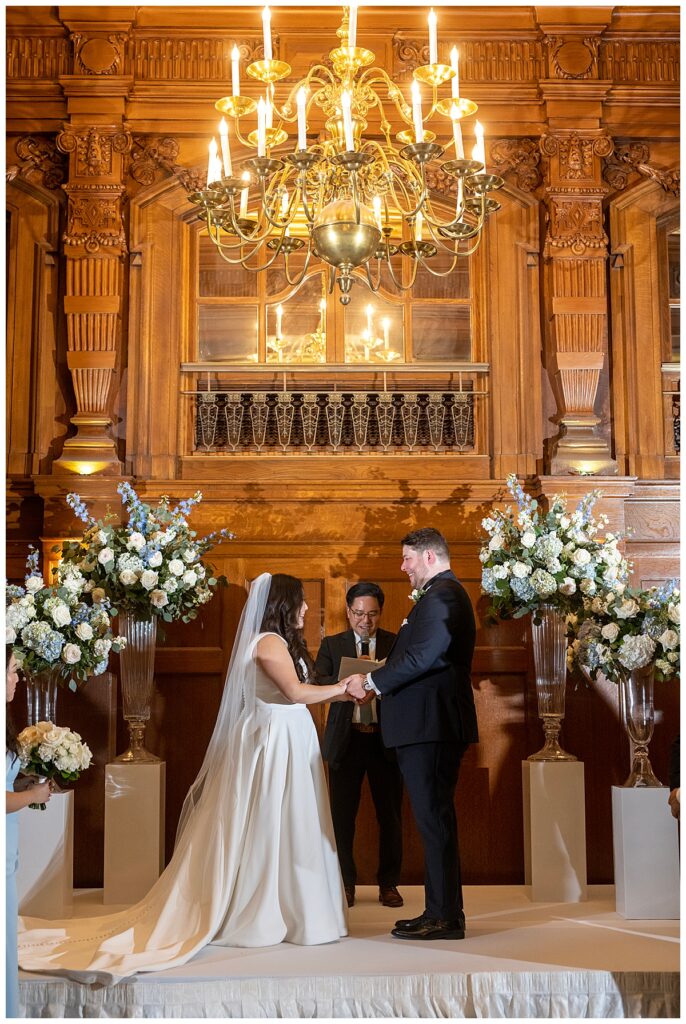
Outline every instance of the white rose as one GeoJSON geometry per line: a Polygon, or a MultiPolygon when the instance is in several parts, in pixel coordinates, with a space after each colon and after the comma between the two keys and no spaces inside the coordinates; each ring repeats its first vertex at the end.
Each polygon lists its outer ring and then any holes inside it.
{"type": "Polygon", "coordinates": [[[142,574],[140,579],[143,587],[147,590],[152,590],[157,585],[158,579],[158,573],[151,570],[145,570],[142,574]]]}
{"type": "Polygon", "coordinates": [[[587,565],[591,560],[591,555],[585,548],[579,548],[573,553],[572,560],[576,566],[582,566],[587,565]]]}
{"type": "Polygon", "coordinates": [[[492,551],[499,550],[503,544],[503,536],[497,534],[490,539],[488,547],[492,551]]]}
{"type": "Polygon", "coordinates": [[[140,552],[146,543],[145,537],[139,532],[134,531],[131,534],[127,542],[127,549],[140,552]]]}
{"type": "Polygon", "coordinates": [[[558,587],[559,591],[566,596],[572,596],[576,591],[576,582],[570,577],[565,577],[558,587]]]}
{"type": "Polygon", "coordinates": [[[658,639],[664,650],[671,650],[677,647],[679,641],[679,637],[675,630],[667,629],[658,639]]]}
{"type": "Polygon", "coordinates": [[[6,644],[13,644],[16,640],[16,632],[10,625],[6,625],[6,644]]]}
{"type": "Polygon", "coordinates": [[[81,651],[77,644],[66,644],[63,649],[61,655],[63,661],[67,664],[75,664],[81,659],[81,651]]]}
{"type": "Polygon", "coordinates": [[[513,575],[517,578],[522,579],[531,573],[531,568],[525,563],[519,561],[514,563],[512,570],[513,575]]]}
{"type": "Polygon", "coordinates": [[[98,561],[103,565],[114,559],[114,552],[109,547],[105,547],[99,552],[98,557],[98,561]]]}
{"type": "Polygon", "coordinates": [[[608,623],[602,627],[601,632],[602,637],[612,643],[618,636],[620,631],[619,626],[615,623],[608,623]]]}
{"type": "Polygon", "coordinates": [[[169,599],[167,593],[163,590],[157,589],[152,591],[150,598],[152,606],[160,608],[163,607],[167,604],[169,599]]]}
{"type": "Polygon", "coordinates": [[[45,586],[42,576],[30,576],[25,583],[26,592],[33,594],[40,590],[45,586]]]}
{"type": "Polygon", "coordinates": [[[126,569],[119,573],[119,578],[120,582],[125,586],[130,586],[136,583],[138,578],[135,572],[131,570],[126,569]]]}
{"type": "Polygon", "coordinates": [[[533,547],[536,541],[536,534],[532,531],[526,531],[522,536],[521,540],[524,547],[529,548],[533,547]]]}
{"type": "Polygon", "coordinates": [[[181,560],[177,559],[172,559],[169,564],[169,569],[172,574],[176,576],[182,576],[185,568],[184,564],[181,560]]]}
{"type": "Polygon", "coordinates": [[[106,593],[104,589],[99,587],[95,587],[92,591],[92,599],[94,603],[99,603],[105,600],[106,597],[106,593]]]}
{"type": "Polygon", "coordinates": [[[148,561],[148,565],[152,568],[156,568],[160,566],[163,561],[163,557],[161,551],[156,551],[149,557],[148,561]]]}
{"type": "Polygon", "coordinates": [[[82,641],[87,641],[93,638],[93,630],[89,623],[81,622],[75,629],[76,634],[82,641]]]}
{"type": "Polygon", "coordinates": [[[68,625],[71,621],[71,615],[67,606],[63,604],[54,608],[51,613],[51,616],[56,626],[60,627],[68,625]]]}
{"type": "Polygon", "coordinates": [[[194,586],[197,582],[197,577],[196,573],[192,570],[187,570],[183,575],[183,582],[190,586],[194,586]]]}

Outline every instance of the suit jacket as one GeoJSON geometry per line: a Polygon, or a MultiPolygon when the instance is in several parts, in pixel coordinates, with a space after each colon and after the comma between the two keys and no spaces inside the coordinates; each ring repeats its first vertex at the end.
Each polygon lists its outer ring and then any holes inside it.
{"type": "MultiPolygon", "coordinates": [[[[322,757],[335,766],[340,763],[350,742],[351,726],[355,703],[348,701],[331,703],[322,745],[322,757]]],[[[315,663],[318,684],[327,684],[337,681],[341,658],[345,656],[356,658],[357,654],[354,631],[349,629],[343,632],[323,639],[315,663]]],[[[376,659],[381,660],[387,656],[396,638],[394,633],[378,628],[376,635],[376,659]]],[[[377,704],[377,714],[380,723],[382,714],[380,700],[377,704]]]]}
{"type": "Polygon", "coordinates": [[[478,742],[476,715],[470,676],[476,629],[473,609],[468,595],[450,569],[434,577],[427,586],[427,591],[414,606],[400,630],[385,665],[372,673],[372,680],[382,695],[383,717],[380,724],[384,745],[393,747],[422,742],[478,742]]]}

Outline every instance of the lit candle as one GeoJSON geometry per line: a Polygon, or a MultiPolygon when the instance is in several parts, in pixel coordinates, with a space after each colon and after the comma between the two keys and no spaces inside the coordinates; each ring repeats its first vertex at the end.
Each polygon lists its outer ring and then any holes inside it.
{"type": "Polygon", "coordinates": [[[421,94],[419,84],[415,79],[411,84],[412,107],[415,137],[416,143],[423,143],[424,139],[424,134],[422,118],[421,103],[421,94]]]}
{"type": "Polygon", "coordinates": [[[370,340],[370,342],[373,337],[373,323],[372,319],[373,315],[373,308],[371,304],[366,305],[367,327],[367,335],[370,340]]]}
{"type": "Polygon", "coordinates": [[[450,52],[451,66],[455,74],[451,81],[452,91],[452,96],[455,100],[459,98],[459,52],[454,45],[450,52]]]}
{"type": "Polygon", "coordinates": [[[262,11],[263,31],[264,61],[272,60],[272,46],[270,22],[271,18],[271,14],[268,5],[262,11]]]}
{"type": "Polygon", "coordinates": [[[341,98],[341,102],[343,115],[344,129],[345,149],[349,152],[354,150],[353,126],[352,122],[351,105],[351,99],[350,94],[347,90],[343,90],[341,98]]]}
{"type": "Polygon", "coordinates": [[[435,12],[432,7],[428,16],[429,38],[429,64],[438,64],[437,41],[437,20],[435,12]]]}
{"type": "Polygon", "coordinates": [[[384,348],[387,352],[389,349],[389,333],[390,321],[388,318],[384,318],[383,321],[384,344],[384,348]]]}
{"type": "Polygon", "coordinates": [[[232,171],[231,157],[229,144],[228,127],[226,120],[223,117],[219,126],[224,177],[231,177],[232,171]]]}
{"type": "Polygon", "coordinates": [[[483,127],[477,119],[475,126],[476,143],[472,152],[472,159],[480,163],[485,169],[485,155],[484,132],[483,127]]]}
{"type": "Polygon", "coordinates": [[[418,211],[415,222],[415,242],[421,242],[422,238],[423,216],[421,211],[418,211]]]}
{"type": "Polygon", "coordinates": [[[381,211],[382,201],[380,195],[375,195],[373,198],[373,206],[374,214],[378,227],[381,232],[382,229],[382,220],[381,211]]]}
{"type": "Polygon", "coordinates": [[[235,97],[240,95],[239,70],[240,52],[235,44],[232,50],[232,95],[235,97]]]}
{"type": "MultiPolygon", "coordinates": [[[[244,219],[247,215],[248,199],[249,189],[248,185],[241,190],[239,218],[244,219]]],[[[250,179],[248,172],[244,171],[242,175],[242,180],[249,183],[250,179]]]]}
{"type": "Polygon", "coordinates": [[[264,100],[261,96],[257,104],[258,121],[258,157],[264,157],[266,148],[266,116],[264,100]]]}
{"type": "Polygon", "coordinates": [[[280,303],[276,308],[276,335],[277,339],[281,339],[282,335],[282,324],[283,308],[280,303]]]}
{"type": "Polygon", "coordinates": [[[216,175],[216,171],[217,151],[218,153],[216,139],[212,138],[209,147],[207,182],[207,187],[208,187],[217,180],[216,175]]]}
{"type": "Polygon", "coordinates": [[[348,43],[349,47],[353,48],[356,46],[357,16],[358,7],[357,0],[351,0],[349,10],[349,20],[348,43]]]}
{"type": "Polygon", "coordinates": [[[461,126],[461,121],[459,115],[459,109],[454,103],[451,108],[451,113],[455,150],[455,159],[460,160],[464,160],[464,147],[461,126]]]}
{"type": "Polygon", "coordinates": [[[298,139],[298,150],[306,150],[307,146],[306,135],[306,102],[307,94],[305,89],[302,87],[298,90],[297,97],[298,139]]]}

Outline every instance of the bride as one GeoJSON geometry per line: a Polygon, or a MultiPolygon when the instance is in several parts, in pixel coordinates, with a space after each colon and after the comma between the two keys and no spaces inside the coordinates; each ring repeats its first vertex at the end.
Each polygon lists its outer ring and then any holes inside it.
{"type": "Polygon", "coordinates": [[[343,683],[321,686],[306,682],[314,670],[301,633],[307,607],[301,581],[287,575],[262,574],[254,581],[238,628],[217,721],[201,769],[183,804],[172,861],[143,900],[124,911],[95,918],[46,921],[25,918],[20,922],[19,959],[23,970],[74,974],[82,981],[112,982],[137,972],[161,971],[184,963],[209,942],[228,946],[261,947],[287,942],[305,945],[332,942],[347,934],[345,903],[317,734],[306,705],[347,698],[343,683]]]}

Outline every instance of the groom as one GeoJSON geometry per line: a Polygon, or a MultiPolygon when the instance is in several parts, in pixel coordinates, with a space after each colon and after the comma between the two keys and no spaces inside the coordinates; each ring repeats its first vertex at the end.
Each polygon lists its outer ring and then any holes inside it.
{"type": "Polygon", "coordinates": [[[402,571],[408,575],[413,591],[414,606],[402,626],[384,666],[368,674],[348,677],[348,693],[360,701],[372,690],[383,700],[382,739],[386,747],[394,747],[424,846],[426,909],[418,918],[399,920],[391,933],[398,938],[426,940],[464,938],[465,930],[454,797],[461,759],[468,745],[479,740],[470,674],[475,638],[475,621],[470,599],[451,569],[447,542],[437,530],[427,527],[408,534],[402,541],[402,571]]]}

